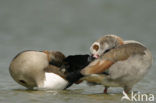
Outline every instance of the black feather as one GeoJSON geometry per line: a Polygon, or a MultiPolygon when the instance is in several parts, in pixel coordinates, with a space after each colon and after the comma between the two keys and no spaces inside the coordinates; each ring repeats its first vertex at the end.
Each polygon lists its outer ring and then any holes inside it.
{"type": "Polygon", "coordinates": [[[66,78],[70,83],[71,86],[74,82],[78,81],[82,76],[83,78],[83,76],[80,72],[83,68],[87,66],[90,62],[92,62],[95,58],[92,57],[92,56],[85,54],[87,55],[73,55],[69,56],[66,58],[64,60],[63,68],[65,68],[66,72],[65,70],[66,76],[66,78]]]}

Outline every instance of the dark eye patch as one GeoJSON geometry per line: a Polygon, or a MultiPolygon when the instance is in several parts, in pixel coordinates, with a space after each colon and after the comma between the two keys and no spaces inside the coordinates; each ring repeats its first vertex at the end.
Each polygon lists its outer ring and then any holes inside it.
{"type": "Polygon", "coordinates": [[[93,48],[94,49],[97,51],[98,51],[99,47],[98,45],[94,45],[93,48]]]}

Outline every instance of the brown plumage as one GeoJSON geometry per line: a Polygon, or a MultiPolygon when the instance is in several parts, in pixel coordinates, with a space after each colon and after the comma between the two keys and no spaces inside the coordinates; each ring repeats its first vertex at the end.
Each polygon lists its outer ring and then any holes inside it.
{"type": "Polygon", "coordinates": [[[65,55],[62,53],[58,51],[51,51],[43,50],[45,51],[41,51],[46,54],[47,54],[48,60],[50,65],[54,65],[60,67],[62,65],[64,58],[65,60],[65,55]]]}
{"type": "Polygon", "coordinates": [[[143,56],[145,54],[144,50],[145,52],[146,48],[139,44],[133,43],[129,44],[122,45],[117,48],[112,49],[108,52],[102,55],[101,57],[89,64],[89,66],[88,66],[81,71],[81,72],[83,75],[94,74],[102,73],[103,72],[116,62],[125,60],[129,58],[129,57],[134,55],[138,55],[138,54],[143,56]]]}

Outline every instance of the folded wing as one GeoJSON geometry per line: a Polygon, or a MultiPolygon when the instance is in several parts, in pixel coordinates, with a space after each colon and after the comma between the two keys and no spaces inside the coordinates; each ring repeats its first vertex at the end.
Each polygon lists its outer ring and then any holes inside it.
{"type": "Polygon", "coordinates": [[[122,45],[116,48],[115,48],[104,54],[99,58],[94,61],[88,65],[88,66],[81,70],[81,73],[84,75],[95,74],[99,74],[104,72],[109,69],[112,65],[119,61],[122,61],[127,59],[131,56],[138,55],[142,55],[146,54],[143,52],[147,49],[146,48],[139,44],[135,43],[130,43],[128,44],[122,45]]]}

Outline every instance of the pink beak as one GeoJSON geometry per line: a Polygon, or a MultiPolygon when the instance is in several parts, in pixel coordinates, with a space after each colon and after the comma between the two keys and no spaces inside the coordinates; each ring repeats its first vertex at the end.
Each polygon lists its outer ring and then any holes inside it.
{"type": "Polygon", "coordinates": [[[95,54],[94,53],[93,57],[98,58],[99,58],[99,55],[95,54]]]}

